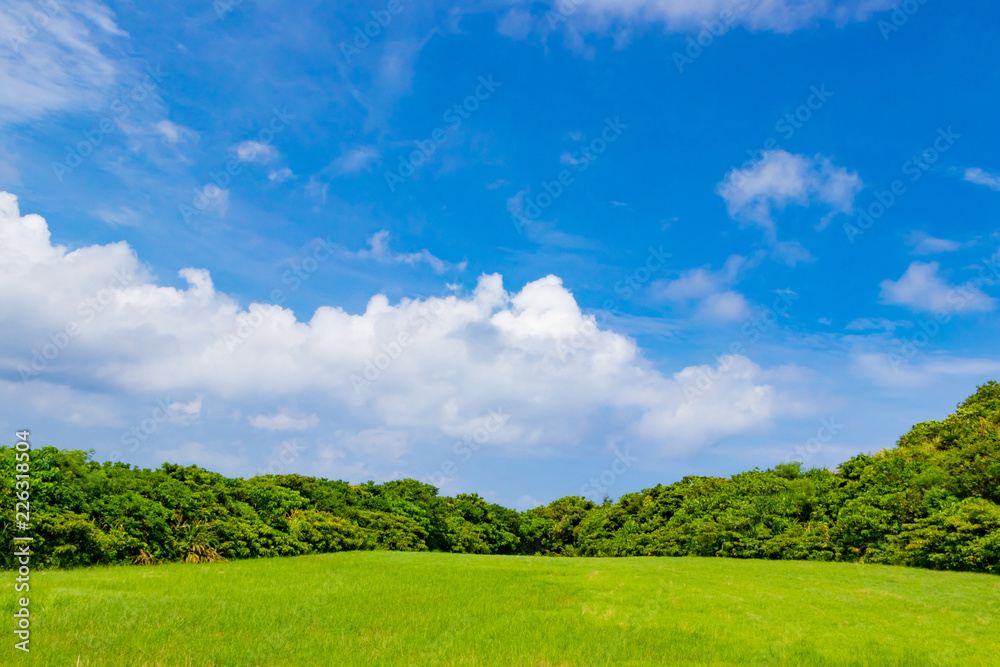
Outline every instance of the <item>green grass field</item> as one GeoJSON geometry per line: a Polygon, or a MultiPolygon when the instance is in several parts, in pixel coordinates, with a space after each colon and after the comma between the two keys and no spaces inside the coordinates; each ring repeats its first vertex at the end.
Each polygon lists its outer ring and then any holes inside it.
{"type": "Polygon", "coordinates": [[[845,564],[707,559],[571,559],[380,552],[347,552],[327,555],[193,565],[185,564],[40,572],[32,575],[31,608],[34,620],[31,659],[16,663],[42,665],[218,665],[731,665],[1000,665],[1000,577],[845,564]]]}

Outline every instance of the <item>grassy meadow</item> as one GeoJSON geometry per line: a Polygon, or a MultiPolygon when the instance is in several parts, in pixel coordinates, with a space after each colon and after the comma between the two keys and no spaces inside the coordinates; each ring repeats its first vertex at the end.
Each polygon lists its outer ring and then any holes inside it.
{"type": "Polygon", "coordinates": [[[857,564],[695,558],[589,559],[358,551],[319,555],[216,563],[53,570],[32,573],[32,653],[19,664],[111,666],[200,665],[536,665],[1000,665],[1000,577],[857,564]]]}

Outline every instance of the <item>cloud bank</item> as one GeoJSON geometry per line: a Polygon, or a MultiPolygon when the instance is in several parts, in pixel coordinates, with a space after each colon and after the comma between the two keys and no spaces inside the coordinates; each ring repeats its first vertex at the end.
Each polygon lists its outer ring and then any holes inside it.
{"type": "Polygon", "coordinates": [[[70,249],[52,244],[47,223],[37,215],[21,215],[14,195],[0,192],[0,321],[5,331],[0,360],[7,386],[24,380],[28,394],[46,387],[88,388],[94,396],[185,394],[272,405],[307,396],[323,409],[318,417],[284,417],[279,409],[250,418],[258,429],[294,430],[348,418],[375,428],[453,436],[471,433],[492,409],[511,416],[492,444],[515,449],[547,450],[588,441],[595,420],[614,424],[620,434],[654,443],[664,455],[683,453],[762,424],[780,412],[776,389],[767,382],[769,374],[745,357],[720,358],[718,366],[688,367],[668,377],[651,367],[631,338],[595,326],[557,276],[546,276],[509,293],[498,274],[482,275],[471,293],[391,302],[382,294],[372,297],[363,313],[351,314],[336,306],[319,307],[307,322],[280,305],[253,303],[244,308],[231,297],[216,291],[207,270],[186,267],[179,272],[187,287],[160,286],[129,246],[123,242],[70,249]],[[685,388],[699,382],[708,389],[686,395],[685,388]]]}

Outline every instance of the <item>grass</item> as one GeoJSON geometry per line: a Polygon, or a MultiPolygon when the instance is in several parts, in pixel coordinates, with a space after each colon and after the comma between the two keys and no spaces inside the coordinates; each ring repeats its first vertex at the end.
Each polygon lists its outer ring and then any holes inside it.
{"type": "MultiPolygon", "coordinates": [[[[207,564],[117,567],[33,573],[31,596],[33,623],[31,659],[17,663],[60,666],[249,665],[575,665],[1000,665],[1000,577],[849,564],[711,559],[568,559],[381,552],[350,552],[326,555],[207,564]]],[[[14,594],[11,590],[2,613],[10,625],[14,594]]]]}

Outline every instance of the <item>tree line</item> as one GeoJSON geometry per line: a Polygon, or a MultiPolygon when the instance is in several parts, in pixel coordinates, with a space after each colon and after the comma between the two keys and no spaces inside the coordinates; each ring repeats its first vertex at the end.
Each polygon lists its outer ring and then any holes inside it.
{"type": "MultiPolygon", "coordinates": [[[[990,381],[945,420],[919,423],[892,448],[854,457],[834,471],[791,463],[723,478],[693,476],[600,503],[569,496],[523,513],[489,502],[474,493],[443,498],[436,487],[410,479],[359,485],[298,475],[270,475],[236,480],[193,466],[166,464],[153,471],[118,462],[96,463],[88,452],[44,447],[31,452],[31,517],[33,562],[44,567],[200,562],[358,550],[440,551],[462,553],[567,556],[692,556],[865,562],[1000,574],[1000,384],[990,381]]],[[[14,532],[15,450],[0,446],[0,542],[10,545],[14,532]]],[[[3,566],[10,568],[12,549],[3,548],[3,566]]]]}

